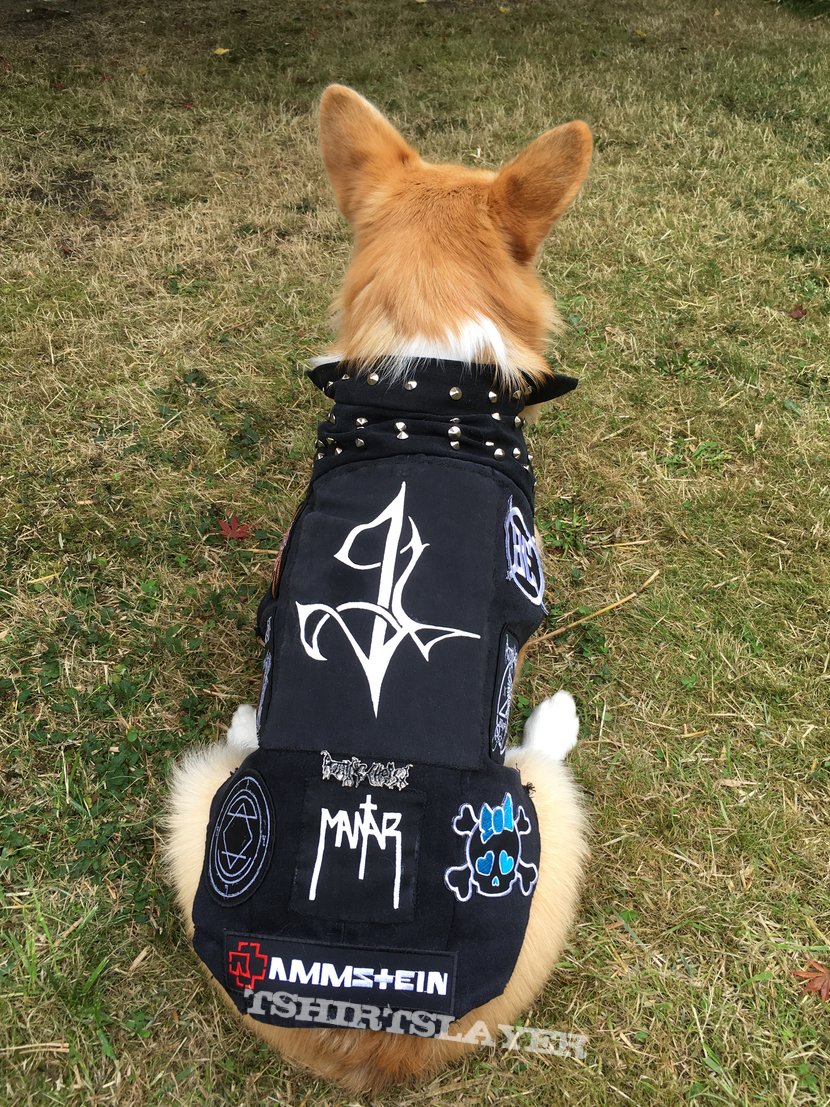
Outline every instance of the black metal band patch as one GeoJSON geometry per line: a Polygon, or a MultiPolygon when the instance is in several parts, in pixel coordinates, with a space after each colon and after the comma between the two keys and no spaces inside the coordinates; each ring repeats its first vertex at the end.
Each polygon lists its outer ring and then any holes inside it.
{"type": "Polygon", "coordinates": [[[245,773],[233,782],[223,802],[215,824],[208,851],[208,883],[214,898],[222,905],[238,904],[249,898],[260,884],[269,867],[273,844],[274,816],[271,800],[264,783],[257,773],[245,773]]]}

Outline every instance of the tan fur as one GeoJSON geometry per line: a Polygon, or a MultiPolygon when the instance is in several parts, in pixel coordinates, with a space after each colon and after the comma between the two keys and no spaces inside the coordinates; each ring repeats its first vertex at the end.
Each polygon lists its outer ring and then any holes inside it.
{"type": "MultiPolygon", "coordinates": [[[[340,327],[336,348],[340,356],[367,368],[411,338],[438,340],[472,318],[485,317],[497,325],[509,353],[502,384],[515,385],[520,370],[535,381],[550,373],[542,355],[546,337],[556,314],[531,265],[543,239],[578,191],[590,162],[591,138],[586,124],[575,122],[546,132],[497,173],[424,162],[384,117],[357,93],[341,86],[330,86],[321,102],[321,149],[338,204],[355,232],[355,252],[340,298],[340,327]]],[[[511,1023],[535,1001],[561,952],[575,915],[586,850],[584,819],[577,792],[565,766],[539,753],[520,749],[509,754],[506,762],[517,767],[524,783],[532,783],[542,845],[540,871],[521,954],[504,994],[455,1023],[451,1031],[463,1033],[481,1019],[491,1028],[511,1023]]],[[[437,1071],[474,1045],[404,1035],[335,1029],[289,1029],[272,1027],[244,1016],[247,1027],[288,1057],[358,1093],[437,1071]]],[[[165,846],[169,870],[186,923],[192,934],[192,907],[200,877],[211,799],[246,754],[221,743],[185,756],[174,772],[165,846]]],[[[223,989],[213,982],[225,1000],[232,1003],[223,989]]]]}
{"type": "Polygon", "coordinates": [[[522,382],[519,374],[538,382],[551,372],[542,356],[549,330],[558,322],[553,303],[541,286],[532,264],[546,234],[577,193],[590,165],[592,143],[589,127],[577,121],[552,129],[532,143],[498,173],[450,165],[434,165],[422,160],[376,109],[352,90],[337,85],[328,87],[321,101],[321,148],[339,207],[354,228],[355,252],[338,302],[339,324],[337,350],[344,359],[368,367],[394,350],[401,340],[421,336],[438,342],[454,324],[481,315],[493,321],[507,340],[508,364],[504,382],[507,388],[522,382]]]}

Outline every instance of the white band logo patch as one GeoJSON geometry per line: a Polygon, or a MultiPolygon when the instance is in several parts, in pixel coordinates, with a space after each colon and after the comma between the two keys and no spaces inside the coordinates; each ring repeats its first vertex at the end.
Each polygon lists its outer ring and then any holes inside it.
{"type": "Polygon", "coordinates": [[[395,652],[407,640],[412,640],[426,662],[434,645],[446,639],[457,637],[479,639],[481,635],[454,628],[420,623],[411,618],[403,608],[403,591],[419,560],[429,544],[423,542],[412,518],[408,515],[409,540],[402,546],[406,484],[402,482],[399,492],[376,518],[351,530],[334,558],[343,564],[360,572],[379,570],[377,602],[351,601],[334,608],[324,603],[296,604],[299,617],[301,642],[308,656],[319,661],[327,661],[319,646],[320,634],[331,619],[339,626],[353,650],[366,676],[376,718],[384,679],[395,652]],[[353,561],[350,553],[360,535],[378,528],[388,524],[381,560],[366,564],[353,561]],[[350,612],[368,612],[374,616],[368,650],[361,645],[345,619],[350,612]],[[410,558],[396,577],[397,558],[408,553],[410,558]]]}
{"type": "Polygon", "coordinates": [[[541,557],[533,533],[528,527],[519,508],[513,505],[512,496],[508,502],[508,510],[504,521],[505,543],[505,551],[507,566],[507,579],[513,581],[522,593],[535,604],[542,605],[545,584],[541,557]]]}
{"type": "Polygon", "coordinates": [[[371,787],[387,788],[401,790],[409,785],[409,771],[412,767],[411,763],[397,767],[393,761],[367,763],[354,756],[341,760],[333,759],[327,749],[320,753],[322,757],[322,780],[333,778],[345,787],[354,787],[366,780],[371,787]]]}

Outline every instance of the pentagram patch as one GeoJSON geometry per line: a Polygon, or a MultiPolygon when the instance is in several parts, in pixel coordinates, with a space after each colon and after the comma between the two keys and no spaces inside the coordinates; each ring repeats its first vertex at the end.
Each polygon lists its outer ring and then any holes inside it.
{"type": "Polygon", "coordinates": [[[214,898],[222,905],[240,904],[252,895],[267,872],[272,852],[274,819],[272,803],[264,783],[258,774],[248,772],[234,781],[223,802],[215,824],[208,851],[208,880],[214,898]]]}

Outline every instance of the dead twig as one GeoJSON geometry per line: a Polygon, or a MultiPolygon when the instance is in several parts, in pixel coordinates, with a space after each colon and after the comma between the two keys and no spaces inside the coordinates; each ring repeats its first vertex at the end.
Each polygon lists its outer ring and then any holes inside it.
{"type": "Polygon", "coordinates": [[[634,599],[655,581],[660,574],[661,569],[656,569],[647,580],[634,591],[622,598],[582,617],[562,627],[548,632],[532,640],[528,645],[537,645],[547,640],[553,639],[582,624],[610,611],[620,607],[634,599]]]}

